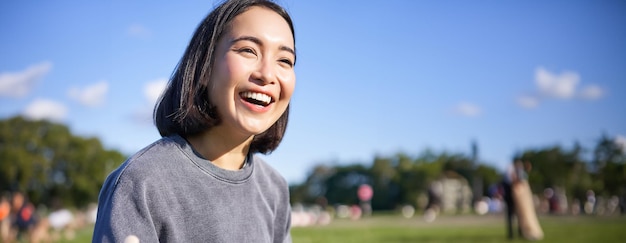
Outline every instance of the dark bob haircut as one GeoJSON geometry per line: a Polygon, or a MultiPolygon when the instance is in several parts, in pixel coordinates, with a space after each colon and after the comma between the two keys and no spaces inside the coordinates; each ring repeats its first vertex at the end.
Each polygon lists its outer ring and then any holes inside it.
{"type": "MultiPolygon", "coordinates": [[[[227,0],[215,8],[200,24],[195,31],[191,40],[183,56],[177,66],[165,90],[156,105],[153,114],[155,123],[161,136],[167,136],[175,134],[185,137],[206,131],[215,126],[220,124],[221,120],[209,98],[209,93],[211,85],[209,81],[212,74],[212,68],[215,61],[214,53],[219,39],[230,30],[230,24],[235,17],[254,6],[263,7],[272,10],[284,18],[291,30],[295,46],[295,34],[292,21],[286,10],[270,0],[227,0]]],[[[259,152],[265,154],[269,153],[276,149],[283,137],[288,123],[289,105],[280,118],[266,131],[254,137],[250,147],[250,153],[259,152]]]]}

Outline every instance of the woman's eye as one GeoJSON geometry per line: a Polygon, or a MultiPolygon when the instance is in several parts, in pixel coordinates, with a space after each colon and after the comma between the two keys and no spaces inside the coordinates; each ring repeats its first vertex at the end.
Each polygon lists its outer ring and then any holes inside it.
{"type": "Polygon", "coordinates": [[[279,61],[286,64],[290,67],[293,67],[293,64],[291,60],[287,59],[282,59],[279,61]]]}
{"type": "Polygon", "coordinates": [[[253,54],[257,55],[256,54],[253,49],[249,48],[243,48],[236,50],[240,53],[248,53],[253,54]]]}

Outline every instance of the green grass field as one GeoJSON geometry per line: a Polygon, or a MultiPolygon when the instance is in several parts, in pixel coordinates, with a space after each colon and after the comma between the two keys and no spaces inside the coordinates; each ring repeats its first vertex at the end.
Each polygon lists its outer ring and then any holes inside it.
{"type": "MultiPolygon", "coordinates": [[[[510,241],[505,238],[505,221],[503,215],[475,216],[443,216],[431,223],[426,223],[419,217],[408,219],[393,215],[376,216],[358,221],[342,220],[335,220],[331,225],[303,228],[294,228],[291,233],[295,242],[309,243],[322,242],[358,242],[362,243],[375,242],[480,242],[526,242],[526,240],[518,239],[510,241]]],[[[614,217],[608,218],[593,217],[545,216],[540,218],[541,224],[545,234],[544,242],[556,243],[561,242],[626,242],[626,217],[614,217]]]]}
{"type": "MultiPolygon", "coordinates": [[[[528,242],[521,239],[510,241],[505,238],[504,217],[500,215],[477,216],[473,215],[455,216],[443,216],[431,223],[424,222],[421,217],[406,219],[397,215],[386,214],[373,216],[356,221],[346,219],[334,220],[329,226],[297,227],[292,229],[292,237],[294,243],[308,243],[357,242],[361,243],[378,242],[428,242],[432,243],[447,242],[528,242]]],[[[540,221],[546,237],[541,242],[557,243],[590,242],[612,243],[617,242],[626,242],[626,217],[558,216],[541,216],[540,221]]],[[[91,229],[78,232],[76,240],[65,242],[90,242],[91,229]]]]}

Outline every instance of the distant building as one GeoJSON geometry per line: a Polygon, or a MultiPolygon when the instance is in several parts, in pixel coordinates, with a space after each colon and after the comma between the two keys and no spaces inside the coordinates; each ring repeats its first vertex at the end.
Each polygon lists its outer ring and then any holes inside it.
{"type": "Polygon", "coordinates": [[[447,171],[437,180],[431,184],[431,189],[434,195],[439,196],[440,202],[441,212],[445,214],[466,213],[470,212],[472,205],[473,193],[467,180],[456,172],[447,171]]]}

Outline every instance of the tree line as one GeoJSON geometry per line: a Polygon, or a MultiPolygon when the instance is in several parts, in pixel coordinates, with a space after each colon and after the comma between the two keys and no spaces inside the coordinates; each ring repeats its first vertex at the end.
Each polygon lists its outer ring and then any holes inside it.
{"type": "MultiPolygon", "coordinates": [[[[106,149],[97,137],[84,137],[73,135],[67,126],[43,120],[34,121],[18,116],[0,120],[0,188],[1,192],[22,191],[36,205],[49,205],[57,199],[69,207],[83,207],[97,200],[99,191],[107,175],[128,157],[115,149],[106,149]]],[[[389,156],[375,156],[371,162],[340,163],[320,163],[310,171],[304,182],[290,186],[291,203],[359,204],[356,194],[359,185],[368,184],[375,190],[371,202],[373,210],[389,210],[405,204],[418,206],[418,198],[426,193],[430,183],[444,176],[454,176],[464,178],[470,185],[476,197],[488,195],[493,186],[499,184],[503,173],[477,157],[478,146],[473,142],[470,154],[425,150],[416,156],[399,153],[389,156]]],[[[593,190],[598,195],[626,195],[626,155],[624,149],[611,137],[605,134],[600,136],[594,148],[587,149],[575,143],[572,149],[566,149],[558,145],[544,148],[524,150],[514,157],[530,162],[533,168],[528,175],[533,192],[539,192],[548,187],[561,187],[569,197],[583,201],[587,190],[593,190]]]]}
{"type": "Polygon", "coordinates": [[[64,205],[75,207],[83,207],[92,202],[96,202],[101,187],[108,173],[124,161],[126,157],[119,151],[105,149],[98,138],[92,137],[87,138],[73,135],[67,126],[44,120],[32,121],[19,116],[6,119],[0,121],[0,190],[5,193],[19,191],[27,195],[29,201],[37,205],[51,205],[52,201],[60,202],[64,205]]]}
{"type": "MultiPolygon", "coordinates": [[[[477,158],[477,145],[473,142],[471,154],[442,152],[438,153],[427,149],[417,156],[410,156],[404,153],[399,153],[389,156],[376,156],[371,162],[343,163],[320,163],[309,172],[304,182],[290,187],[292,203],[336,205],[334,204],[359,204],[356,194],[359,185],[368,184],[375,190],[371,202],[372,210],[391,210],[403,205],[412,205],[419,209],[419,195],[426,195],[431,182],[444,176],[464,178],[472,189],[475,200],[488,195],[498,187],[504,176],[502,172],[477,158]]],[[[592,190],[596,195],[607,196],[617,195],[622,197],[626,195],[626,151],[611,137],[603,133],[599,138],[594,148],[587,150],[575,141],[572,149],[565,149],[559,145],[522,151],[511,157],[511,161],[518,159],[530,162],[532,168],[529,173],[529,182],[533,193],[541,195],[545,188],[558,188],[564,191],[569,200],[576,199],[584,203],[587,191],[592,190]],[[586,156],[586,151],[590,151],[592,156],[586,156]]]]}

